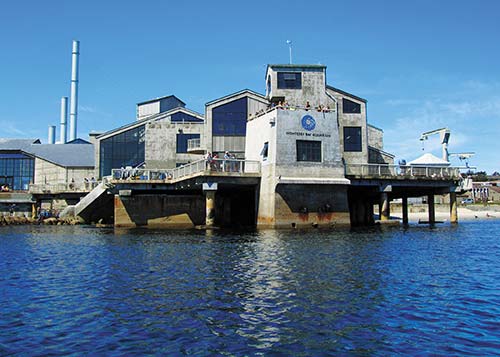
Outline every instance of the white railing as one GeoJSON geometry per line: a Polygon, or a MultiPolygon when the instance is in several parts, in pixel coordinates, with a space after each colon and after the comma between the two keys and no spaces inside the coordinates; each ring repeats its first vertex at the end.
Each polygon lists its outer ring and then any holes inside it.
{"type": "Polygon", "coordinates": [[[88,181],[90,182],[78,184],[74,183],[68,183],[46,184],[29,184],[29,192],[33,194],[54,193],[77,192],[89,192],[98,185],[98,182],[92,182],[88,181]]]}
{"type": "Polygon", "coordinates": [[[345,167],[346,176],[373,177],[395,177],[412,178],[449,179],[456,179],[461,178],[460,173],[460,168],[456,167],[415,166],[409,165],[404,166],[400,165],[378,164],[347,164],[345,167]]]}
{"type": "Polygon", "coordinates": [[[260,162],[252,160],[226,159],[213,159],[209,161],[203,159],[172,169],[112,169],[112,180],[144,180],[175,181],[199,173],[205,173],[208,175],[215,173],[223,173],[228,176],[240,176],[243,174],[260,174],[260,162]]]}
{"type": "Polygon", "coordinates": [[[196,138],[192,139],[188,139],[187,142],[187,150],[189,151],[202,148],[201,147],[201,142],[200,138],[196,138]]]}

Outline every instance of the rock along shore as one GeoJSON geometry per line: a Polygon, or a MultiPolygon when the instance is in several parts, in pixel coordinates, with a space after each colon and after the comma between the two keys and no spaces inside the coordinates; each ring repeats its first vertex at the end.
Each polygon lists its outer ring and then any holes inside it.
{"type": "Polygon", "coordinates": [[[42,219],[37,219],[29,218],[22,216],[0,216],[0,226],[19,225],[24,225],[28,224],[37,225],[77,225],[85,223],[81,218],[77,217],[57,218],[53,217],[42,219]]]}

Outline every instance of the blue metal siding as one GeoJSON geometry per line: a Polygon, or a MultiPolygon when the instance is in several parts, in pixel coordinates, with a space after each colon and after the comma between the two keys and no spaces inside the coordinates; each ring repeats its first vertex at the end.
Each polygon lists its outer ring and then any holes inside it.
{"type": "Polygon", "coordinates": [[[162,113],[178,107],[183,107],[185,106],[181,101],[174,97],[166,97],[168,98],[161,99],[160,102],[160,113],[162,113]]]}

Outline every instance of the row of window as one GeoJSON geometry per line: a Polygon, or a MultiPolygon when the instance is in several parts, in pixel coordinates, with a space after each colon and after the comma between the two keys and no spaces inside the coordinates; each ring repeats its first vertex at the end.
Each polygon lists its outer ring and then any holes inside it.
{"type": "Polygon", "coordinates": [[[14,190],[28,190],[29,184],[33,182],[34,174],[34,159],[20,153],[2,153],[0,156],[0,185],[7,185],[14,190]]]}

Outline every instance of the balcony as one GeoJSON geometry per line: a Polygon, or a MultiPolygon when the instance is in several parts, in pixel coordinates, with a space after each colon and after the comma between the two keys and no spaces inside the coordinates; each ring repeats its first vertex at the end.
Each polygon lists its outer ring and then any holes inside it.
{"type": "Polygon", "coordinates": [[[200,138],[193,138],[195,139],[191,139],[187,140],[187,152],[191,154],[204,154],[205,150],[205,149],[201,147],[201,142],[200,138]]]}

